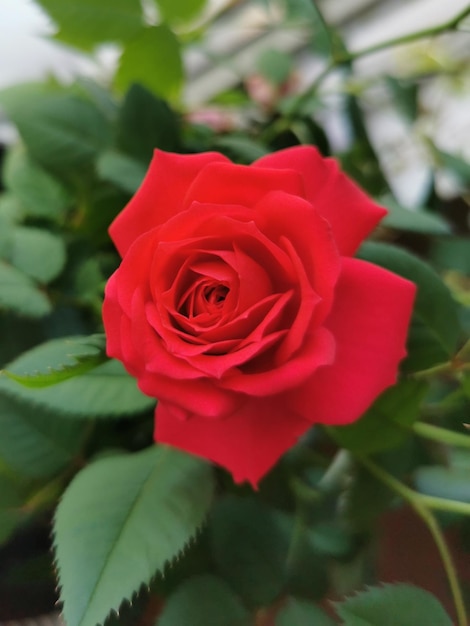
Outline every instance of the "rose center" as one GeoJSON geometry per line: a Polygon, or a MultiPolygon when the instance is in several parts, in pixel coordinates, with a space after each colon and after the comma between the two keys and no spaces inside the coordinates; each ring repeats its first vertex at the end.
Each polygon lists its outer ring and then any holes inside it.
{"type": "Polygon", "coordinates": [[[204,288],[203,295],[206,301],[210,308],[220,308],[223,304],[229,291],[228,287],[222,284],[214,286],[208,286],[204,288]]]}

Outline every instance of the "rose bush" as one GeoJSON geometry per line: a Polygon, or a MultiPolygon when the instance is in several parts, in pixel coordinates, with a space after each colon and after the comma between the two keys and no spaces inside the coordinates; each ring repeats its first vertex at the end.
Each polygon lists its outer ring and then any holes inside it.
{"type": "Polygon", "coordinates": [[[359,245],[386,213],[343,173],[333,159],[325,159],[312,147],[301,146],[269,154],[249,166],[236,165],[219,153],[180,155],[156,151],[147,176],[135,196],[110,227],[110,234],[123,260],[107,284],[103,313],[109,355],[122,361],[144,393],[157,398],[155,438],[211,460],[230,470],[235,480],[256,483],[294,442],[315,423],[338,425],[356,421],[382,391],[396,381],[398,364],[403,357],[415,290],[414,284],[381,268],[352,257],[359,245]]]}

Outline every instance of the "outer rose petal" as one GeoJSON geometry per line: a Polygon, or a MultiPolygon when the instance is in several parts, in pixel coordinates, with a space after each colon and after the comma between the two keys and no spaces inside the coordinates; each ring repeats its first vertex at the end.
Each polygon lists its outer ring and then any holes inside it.
{"type": "Polygon", "coordinates": [[[220,420],[209,420],[195,416],[185,421],[177,419],[165,405],[161,403],[157,406],[156,415],[155,440],[169,444],[211,460],[223,466],[231,472],[236,482],[248,481],[255,487],[260,479],[275,463],[283,453],[295,444],[299,437],[311,427],[311,423],[295,414],[288,406],[279,401],[278,395],[263,399],[250,399],[239,409],[227,418],[220,420]]]}
{"type": "Polygon", "coordinates": [[[165,222],[182,210],[182,204],[188,188],[194,179],[207,164],[215,162],[230,162],[227,158],[218,153],[212,152],[190,155],[181,155],[155,150],[152,162],[141,186],[122,212],[118,215],[109,228],[110,235],[122,257],[135,239],[145,232],[165,222]]]}
{"type": "Polygon", "coordinates": [[[384,269],[357,259],[344,259],[344,267],[338,283],[336,297],[333,309],[325,324],[335,337],[337,349],[334,365],[318,370],[305,385],[288,393],[286,403],[300,414],[314,422],[336,425],[349,423],[359,418],[384,389],[395,383],[399,361],[406,355],[405,344],[416,288],[414,284],[384,269]]]}
{"type": "Polygon", "coordinates": [[[267,168],[276,168],[282,170],[294,170],[300,173],[304,182],[306,198],[313,204],[318,211],[330,224],[333,230],[335,240],[340,253],[348,256],[353,254],[360,244],[386,214],[386,210],[376,204],[351,180],[340,170],[335,160],[328,158],[323,158],[317,150],[310,146],[299,146],[266,155],[255,162],[254,167],[267,168]]]}

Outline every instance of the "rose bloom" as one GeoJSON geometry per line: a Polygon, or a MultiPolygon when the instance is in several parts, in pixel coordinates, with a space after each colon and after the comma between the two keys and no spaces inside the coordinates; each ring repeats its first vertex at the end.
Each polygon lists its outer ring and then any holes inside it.
{"type": "Polygon", "coordinates": [[[301,146],[266,155],[249,166],[236,165],[219,153],[184,155],[156,151],[148,172],[139,190],[109,228],[123,262],[107,283],[103,313],[109,356],[120,359],[145,394],[157,398],[155,439],[209,459],[227,468],[237,482],[249,480],[254,486],[288,448],[315,423],[338,425],[356,421],[384,389],[395,383],[399,361],[405,356],[405,344],[415,291],[414,284],[368,262],[351,258],[359,245],[386,213],[340,170],[335,160],[323,158],[313,147],[301,146]]]}

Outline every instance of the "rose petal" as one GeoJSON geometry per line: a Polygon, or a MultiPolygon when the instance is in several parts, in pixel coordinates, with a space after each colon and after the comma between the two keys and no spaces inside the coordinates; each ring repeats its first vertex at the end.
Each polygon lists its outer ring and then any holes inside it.
{"type": "Polygon", "coordinates": [[[252,207],[264,196],[271,191],[278,190],[303,197],[305,193],[301,175],[293,170],[280,171],[276,169],[264,169],[230,163],[219,163],[215,162],[204,167],[191,185],[187,192],[184,203],[185,208],[189,208],[193,202],[222,204],[227,203],[231,205],[239,204],[245,207],[252,207]]]}
{"type": "Polygon", "coordinates": [[[305,197],[312,202],[321,215],[327,219],[333,230],[336,243],[341,254],[346,255],[353,255],[360,244],[387,213],[385,209],[376,204],[351,180],[340,170],[336,161],[330,158],[323,158],[313,146],[298,146],[276,152],[265,156],[256,161],[252,166],[262,168],[277,168],[281,170],[294,170],[302,175],[305,191],[305,197]]]}
{"type": "Polygon", "coordinates": [[[236,482],[248,481],[255,487],[260,479],[276,462],[285,451],[294,445],[300,436],[306,432],[311,425],[308,421],[297,416],[275,396],[265,399],[249,400],[234,413],[222,420],[208,420],[195,415],[184,421],[176,417],[164,403],[159,404],[156,411],[155,439],[211,460],[221,465],[231,472],[236,482]]]}
{"type": "Polygon", "coordinates": [[[335,341],[330,331],[320,327],[316,332],[305,336],[302,349],[288,361],[278,367],[273,368],[271,363],[257,363],[256,371],[250,371],[250,364],[242,368],[240,372],[224,378],[218,383],[225,388],[256,396],[268,396],[288,390],[302,383],[321,367],[332,363],[335,357],[335,341]]]}
{"type": "Polygon", "coordinates": [[[182,210],[182,203],[188,188],[199,173],[207,164],[215,162],[228,162],[228,159],[219,153],[211,152],[192,155],[181,155],[155,150],[152,162],[141,186],[122,212],[118,215],[109,228],[110,235],[122,257],[137,237],[158,225],[163,223],[182,210]]]}
{"type": "Polygon", "coordinates": [[[333,334],[337,344],[337,354],[333,365],[321,369],[303,386],[290,392],[287,400],[293,408],[310,421],[330,424],[346,424],[358,419],[379,395],[396,381],[398,364],[406,354],[405,345],[416,288],[414,284],[384,269],[357,259],[344,259],[344,267],[338,283],[334,307],[326,323],[333,334]]]}

